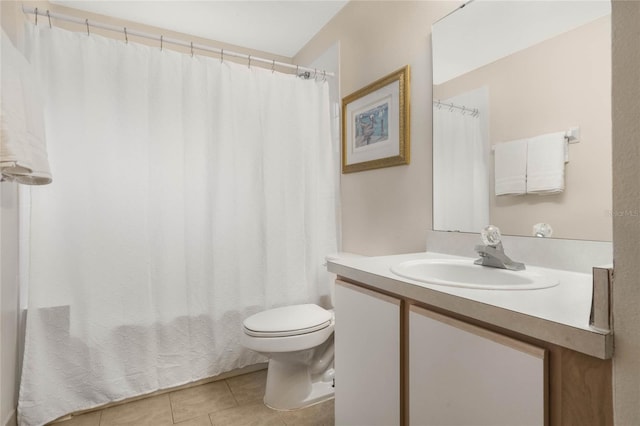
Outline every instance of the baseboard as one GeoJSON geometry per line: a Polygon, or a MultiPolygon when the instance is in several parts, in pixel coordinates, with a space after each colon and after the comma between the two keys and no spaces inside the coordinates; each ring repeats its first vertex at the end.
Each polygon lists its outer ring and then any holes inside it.
{"type": "Polygon", "coordinates": [[[2,425],[5,426],[17,426],[16,410],[14,408],[9,415],[3,421],[2,425]]]}

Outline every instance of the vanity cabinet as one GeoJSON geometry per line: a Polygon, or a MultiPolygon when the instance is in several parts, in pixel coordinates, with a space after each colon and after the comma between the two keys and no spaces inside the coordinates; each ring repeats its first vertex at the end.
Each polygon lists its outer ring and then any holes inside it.
{"type": "Polygon", "coordinates": [[[337,280],[335,291],[335,317],[336,321],[335,338],[335,419],[336,425],[397,425],[400,421],[400,299],[391,297],[337,280]]]}
{"type": "Polygon", "coordinates": [[[335,409],[336,425],[400,425],[404,426],[449,425],[591,425],[613,425],[612,388],[612,364],[610,359],[600,359],[551,343],[457,314],[389,290],[379,290],[373,285],[341,277],[336,281],[335,304],[336,325],[335,338],[335,366],[336,370],[335,409]]]}
{"type": "Polygon", "coordinates": [[[409,425],[416,425],[544,425],[546,417],[546,350],[504,336],[416,306],[411,306],[409,316],[409,425]]]}

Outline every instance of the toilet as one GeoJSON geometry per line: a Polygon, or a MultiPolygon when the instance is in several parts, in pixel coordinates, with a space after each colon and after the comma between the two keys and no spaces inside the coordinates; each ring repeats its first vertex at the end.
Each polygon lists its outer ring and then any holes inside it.
{"type": "MultiPolygon", "coordinates": [[[[241,342],[244,347],[261,353],[269,358],[266,387],[264,401],[268,407],[279,410],[292,410],[305,407],[331,399],[334,395],[334,342],[333,335],[335,324],[333,311],[325,309],[315,304],[300,304],[271,309],[254,314],[244,320],[241,342]]],[[[342,253],[338,255],[327,256],[327,260],[357,256],[342,253]]],[[[335,276],[331,276],[330,289],[331,301],[333,304],[334,282],[335,276]]]]}

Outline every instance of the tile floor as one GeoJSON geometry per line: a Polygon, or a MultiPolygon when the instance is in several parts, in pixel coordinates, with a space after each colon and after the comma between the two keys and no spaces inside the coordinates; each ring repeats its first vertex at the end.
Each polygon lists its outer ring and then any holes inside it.
{"type": "Polygon", "coordinates": [[[332,400],[303,409],[292,411],[277,411],[267,408],[262,402],[266,379],[266,369],[255,372],[135,401],[76,416],[66,421],[55,423],[55,426],[168,426],[172,425],[191,426],[263,426],[284,426],[297,425],[334,426],[334,401],[332,400]]]}

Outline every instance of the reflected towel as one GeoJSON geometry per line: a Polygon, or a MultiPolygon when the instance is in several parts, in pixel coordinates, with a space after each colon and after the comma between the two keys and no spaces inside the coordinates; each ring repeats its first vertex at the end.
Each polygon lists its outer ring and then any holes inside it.
{"type": "Polygon", "coordinates": [[[546,195],[559,193],[565,190],[565,163],[567,146],[564,132],[556,132],[535,137],[530,139],[528,143],[527,156],[527,193],[546,195]]]}
{"type": "Polygon", "coordinates": [[[1,67],[0,146],[0,172],[3,178],[25,184],[36,185],[49,184],[52,180],[48,160],[45,141],[44,118],[43,105],[35,82],[35,78],[28,62],[13,45],[7,35],[2,31],[1,40],[1,67]]]}
{"type": "Polygon", "coordinates": [[[508,195],[520,195],[526,193],[527,165],[527,140],[516,140],[494,145],[495,155],[494,154],[495,166],[495,196],[508,195]]]}

